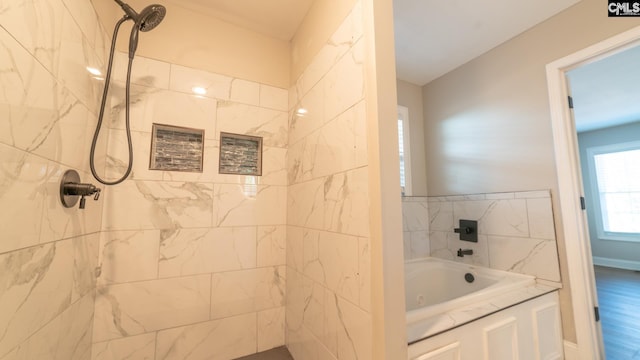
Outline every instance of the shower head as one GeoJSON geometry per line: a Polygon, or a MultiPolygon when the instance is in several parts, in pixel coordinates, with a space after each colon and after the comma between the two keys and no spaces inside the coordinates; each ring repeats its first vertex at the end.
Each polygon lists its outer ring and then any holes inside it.
{"type": "Polygon", "coordinates": [[[129,45],[129,58],[133,60],[138,42],[138,32],[140,31],[147,32],[157,27],[164,18],[166,14],[166,9],[164,6],[156,4],[150,5],[146,7],[139,13],[134,10],[127,4],[120,0],[115,0],[116,3],[121,6],[127,17],[134,21],[134,25],[131,33],[129,45]]]}
{"type": "Polygon", "coordinates": [[[164,18],[166,14],[166,9],[163,5],[154,4],[146,7],[140,12],[138,20],[136,20],[136,27],[138,27],[140,31],[146,32],[151,30],[158,26],[164,18]]]}

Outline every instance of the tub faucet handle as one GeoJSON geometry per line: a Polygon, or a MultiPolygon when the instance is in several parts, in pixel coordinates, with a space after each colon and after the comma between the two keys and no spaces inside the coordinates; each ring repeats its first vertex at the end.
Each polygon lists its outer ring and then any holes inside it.
{"type": "Polygon", "coordinates": [[[473,255],[473,250],[471,249],[460,249],[462,248],[458,249],[457,254],[458,257],[464,257],[466,255],[473,255]]]}

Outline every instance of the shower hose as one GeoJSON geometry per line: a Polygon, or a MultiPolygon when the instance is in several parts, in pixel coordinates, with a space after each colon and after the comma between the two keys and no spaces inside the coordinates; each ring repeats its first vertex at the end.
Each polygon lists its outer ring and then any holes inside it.
{"type": "Polygon", "coordinates": [[[133,153],[130,124],[130,90],[131,74],[133,59],[132,55],[129,58],[126,79],[125,102],[125,114],[126,132],[128,147],[128,166],[126,171],[122,177],[113,181],[108,181],[101,178],[97,173],[94,160],[97,141],[102,126],[108,91],[109,87],[116,41],[119,29],[122,23],[129,19],[129,16],[125,16],[116,23],[113,34],[108,63],[107,73],[105,77],[105,82],[99,114],[91,146],[90,155],[90,168],[93,175],[96,180],[105,185],[115,185],[124,181],[130,174],[132,170],[133,160],[133,153]]]}

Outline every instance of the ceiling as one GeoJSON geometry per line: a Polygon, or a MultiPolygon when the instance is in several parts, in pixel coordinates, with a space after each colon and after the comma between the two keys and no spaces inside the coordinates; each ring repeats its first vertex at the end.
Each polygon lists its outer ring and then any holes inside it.
{"type": "Polygon", "coordinates": [[[576,3],[581,0],[539,0],[533,1],[515,0],[485,0],[479,1],[457,0],[438,1],[434,0],[394,0],[394,14],[397,72],[397,77],[402,80],[419,85],[423,85],[458,67],[576,3]]]}
{"type": "Polygon", "coordinates": [[[574,101],[574,114],[576,126],[578,132],[588,131],[640,121],[640,70],[637,65],[640,61],[640,45],[570,71],[566,74],[570,83],[570,91],[574,101]]]}
{"type": "Polygon", "coordinates": [[[163,0],[179,6],[204,14],[212,16],[233,24],[279,39],[287,41],[291,39],[295,33],[314,0],[163,0]]]}

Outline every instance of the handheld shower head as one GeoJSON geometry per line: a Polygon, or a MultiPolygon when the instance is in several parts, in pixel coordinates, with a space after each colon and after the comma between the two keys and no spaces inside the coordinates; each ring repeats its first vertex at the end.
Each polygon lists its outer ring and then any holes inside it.
{"type": "Polygon", "coordinates": [[[164,18],[166,14],[166,9],[163,5],[154,4],[146,7],[140,12],[138,20],[136,22],[136,27],[138,27],[140,31],[146,32],[151,30],[158,26],[164,18]]]}
{"type": "Polygon", "coordinates": [[[115,0],[116,3],[121,6],[127,17],[134,21],[134,25],[131,32],[129,46],[129,58],[133,60],[138,43],[138,32],[140,31],[147,32],[157,27],[164,18],[166,14],[166,9],[164,6],[156,4],[150,5],[146,7],[139,13],[134,10],[127,4],[120,0],[115,0]]]}

